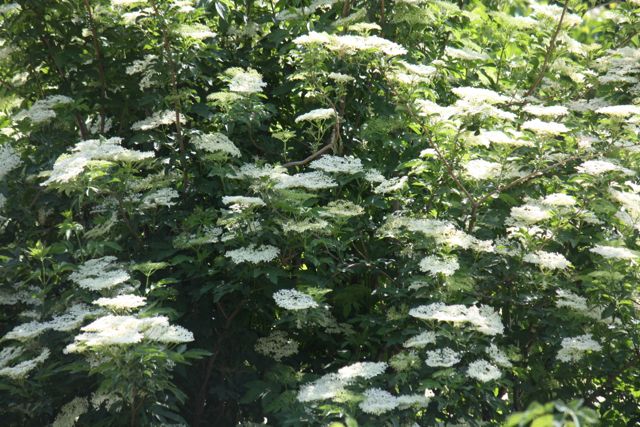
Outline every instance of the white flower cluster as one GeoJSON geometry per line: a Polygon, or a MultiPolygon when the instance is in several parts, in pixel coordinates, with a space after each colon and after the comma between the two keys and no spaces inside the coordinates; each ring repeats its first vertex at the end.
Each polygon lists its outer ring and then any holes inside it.
{"type": "Polygon", "coordinates": [[[426,364],[431,367],[450,367],[460,362],[461,358],[459,353],[450,348],[446,347],[444,348],[428,351],[426,352],[427,358],[425,361],[426,364]]]}
{"type": "Polygon", "coordinates": [[[568,207],[573,206],[577,203],[575,197],[562,193],[553,193],[544,197],[541,201],[541,203],[548,206],[559,207],[568,207]]]}
{"type": "Polygon", "coordinates": [[[539,250],[532,253],[528,253],[523,257],[523,261],[526,262],[539,265],[541,269],[555,270],[558,269],[563,270],[568,268],[573,265],[562,255],[558,253],[552,252],[548,252],[539,250]]]}
{"type": "Polygon", "coordinates": [[[337,187],[338,183],[331,177],[321,172],[307,172],[290,175],[283,174],[277,177],[277,182],[275,187],[277,189],[304,188],[310,190],[328,189],[329,188],[337,187]]]}
{"type": "Polygon", "coordinates": [[[535,224],[550,218],[552,217],[551,210],[535,202],[530,202],[524,205],[511,208],[509,220],[506,225],[524,225],[535,224]]]}
{"type": "Polygon", "coordinates": [[[364,208],[361,206],[347,200],[336,200],[328,203],[319,213],[320,216],[325,217],[351,217],[361,215],[364,213],[364,208]]]}
{"type": "Polygon", "coordinates": [[[448,46],[446,46],[444,52],[447,57],[457,59],[468,61],[483,61],[491,59],[487,54],[475,51],[470,48],[466,47],[462,47],[461,49],[448,46]]]}
{"type": "Polygon", "coordinates": [[[73,400],[62,406],[51,427],[71,427],[75,425],[79,417],[89,410],[89,403],[86,397],[75,397],[73,400]]]}
{"type": "Polygon", "coordinates": [[[182,37],[189,38],[197,40],[203,40],[209,38],[214,38],[216,35],[216,33],[212,31],[205,24],[197,24],[182,25],[178,28],[178,32],[182,37]]]}
{"type": "Polygon", "coordinates": [[[588,174],[597,176],[602,174],[615,171],[620,172],[626,175],[634,175],[637,173],[607,160],[590,160],[584,162],[575,169],[580,173],[588,174]]]}
{"type": "MultiPolygon", "coordinates": [[[[20,379],[24,378],[34,369],[40,364],[44,362],[50,355],[50,351],[48,348],[44,348],[38,356],[33,359],[29,359],[18,363],[12,366],[7,366],[9,362],[19,356],[22,352],[17,352],[11,349],[11,354],[4,354],[4,359],[0,361],[0,376],[8,377],[14,379],[20,379]]],[[[3,354],[0,354],[0,359],[2,359],[3,354]]]]}
{"type": "Polygon", "coordinates": [[[355,78],[349,75],[343,74],[344,73],[331,72],[326,76],[330,79],[338,83],[348,83],[350,82],[355,81],[355,78]]]}
{"type": "Polygon", "coordinates": [[[254,208],[266,206],[266,203],[259,197],[237,196],[224,196],[222,199],[222,203],[228,206],[232,212],[238,212],[254,208]]]}
{"type": "Polygon", "coordinates": [[[304,219],[306,220],[296,221],[293,220],[284,222],[281,224],[282,228],[285,233],[304,233],[310,231],[323,232],[328,230],[329,224],[328,222],[322,219],[313,220],[309,219],[304,219]]]}
{"type": "Polygon", "coordinates": [[[375,415],[380,415],[396,408],[405,409],[414,406],[422,408],[427,407],[434,394],[431,390],[426,389],[424,394],[417,394],[393,396],[392,394],[384,390],[377,388],[368,388],[363,394],[364,399],[360,402],[359,407],[363,412],[375,415]]]}
{"type": "Polygon", "coordinates": [[[254,244],[252,244],[247,247],[228,251],[225,253],[225,257],[230,258],[235,264],[239,264],[245,262],[256,264],[263,262],[268,262],[274,260],[279,255],[280,251],[278,248],[270,245],[262,245],[258,247],[254,244]]]}
{"type": "Polygon", "coordinates": [[[388,367],[387,363],[383,362],[356,362],[356,363],[340,368],[337,372],[337,376],[344,382],[350,382],[358,378],[370,379],[384,373],[388,367]]]}
{"type": "Polygon", "coordinates": [[[226,176],[232,179],[248,179],[255,180],[265,178],[276,179],[276,180],[286,174],[286,170],[280,166],[269,165],[269,164],[259,166],[254,164],[244,164],[234,173],[226,176]]]}
{"type": "Polygon", "coordinates": [[[486,382],[498,379],[502,376],[501,371],[497,367],[485,360],[481,359],[469,364],[467,371],[468,376],[477,380],[481,382],[486,382]]]}
{"type": "Polygon", "coordinates": [[[146,195],[142,200],[140,206],[143,209],[149,209],[154,208],[159,206],[163,206],[170,207],[176,205],[175,199],[179,199],[179,193],[175,189],[169,188],[160,188],[146,195]]]}
{"type": "Polygon", "coordinates": [[[564,338],[561,343],[561,349],[559,350],[556,359],[562,362],[575,362],[580,360],[586,352],[597,352],[601,351],[602,347],[599,342],[596,341],[591,334],[586,334],[580,336],[564,338]]]}
{"type": "Polygon", "coordinates": [[[125,310],[130,310],[144,306],[146,303],[146,297],[129,294],[124,294],[109,298],[105,297],[100,298],[94,301],[93,304],[108,308],[114,311],[125,310]]]}
{"type": "Polygon", "coordinates": [[[431,273],[431,275],[436,276],[439,274],[443,274],[445,276],[450,276],[454,274],[459,268],[459,263],[455,257],[449,257],[443,258],[431,255],[426,257],[421,260],[419,265],[421,271],[431,273]]]}
{"type": "Polygon", "coordinates": [[[398,191],[404,188],[405,185],[408,180],[408,176],[404,176],[400,177],[396,177],[388,179],[386,179],[379,184],[373,191],[376,194],[386,194],[398,191]]]}
{"type": "Polygon", "coordinates": [[[626,117],[632,115],[640,115],[640,106],[634,105],[616,105],[614,106],[608,106],[599,108],[594,112],[609,116],[616,117],[626,117]]]}
{"type": "Polygon", "coordinates": [[[273,298],[279,307],[289,310],[302,310],[319,307],[319,305],[311,296],[293,289],[284,289],[277,291],[273,294],[273,298]]]}
{"type": "Polygon", "coordinates": [[[53,95],[44,99],[36,101],[29,109],[18,112],[14,117],[14,121],[20,121],[28,118],[32,123],[37,124],[48,121],[56,117],[56,113],[54,109],[61,105],[68,104],[74,101],[70,98],[63,95],[53,95]]]}
{"type": "MultiPolygon", "coordinates": [[[[557,23],[562,15],[563,8],[554,4],[542,4],[535,2],[530,2],[530,6],[533,10],[533,15],[538,17],[544,19],[557,23]]],[[[582,18],[578,15],[567,11],[564,15],[562,23],[563,26],[572,27],[582,23],[582,18]]]]}
{"type": "Polygon", "coordinates": [[[87,166],[93,161],[100,160],[130,162],[139,161],[155,157],[154,152],[145,152],[127,149],[121,146],[122,139],[118,137],[114,137],[107,139],[96,139],[80,141],[72,148],[72,154],[62,154],[56,161],[48,179],[40,185],[45,186],[55,183],[65,183],[72,180],[82,173],[87,166]]]}
{"type": "Polygon", "coordinates": [[[310,111],[295,118],[295,124],[303,121],[316,121],[327,120],[335,118],[337,115],[335,110],[331,108],[325,109],[315,109],[310,111]]]}
{"type": "Polygon", "coordinates": [[[298,401],[303,402],[308,402],[320,400],[330,399],[343,392],[345,387],[349,385],[358,378],[370,379],[381,374],[387,369],[388,365],[383,362],[359,362],[342,368],[336,373],[330,373],[323,376],[312,382],[301,387],[297,396],[298,401]]]}
{"type": "Polygon", "coordinates": [[[19,4],[15,3],[9,3],[0,6],[0,14],[7,15],[21,10],[21,6],[19,4]]]}
{"type": "Polygon", "coordinates": [[[266,84],[262,79],[262,75],[253,69],[249,68],[246,71],[240,68],[230,68],[225,71],[225,74],[230,78],[228,82],[229,86],[229,91],[246,95],[256,93],[261,93],[266,85],[266,84]]]}
{"type": "Polygon", "coordinates": [[[99,258],[88,260],[77,268],[68,278],[82,288],[92,290],[99,290],[108,289],[128,281],[130,278],[129,274],[124,270],[119,268],[116,263],[117,259],[112,256],[107,256],[99,258]]]}
{"type": "Polygon", "coordinates": [[[174,241],[174,245],[176,248],[183,249],[201,245],[220,242],[220,238],[223,233],[223,229],[218,227],[206,226],[198,233],[190,234],[184,234],[177,236],[174,241]]]}
{"type": "Polygon", "coordinates": [[[396,56],[403,55],[407,53],[406,49],[395,43],[380,37],[376,36],[334,35],[325,33],[311,32],[309,34],[297,37],[293,42],[299,46],[322,46],[329,50],[348,55],[353,55],[362,52],[370,52],[381,53],[387,56],[396,56]]]}
{"type": "Polygon", "coordinates": [[[134,123],[131,127],[132,130],[138,130],[145,131],[153,129],[165,125],[170,125],[176,122],[177,114],[175,111],[169,110],[160,111],[153,114],[149,117],[140,121],[134,123]]]}
{"type": "Polygon", "coordinates": [[[311,169],[315,169],[330,173],[339,173],[354,174],[363,172],[364,168],[360,159],[352,157],[342,157],[329,155],[325,155],[319,159],[311,162],[309,166],[311,169]]]}
{"type": "Polygon", "coordinates": [[[402,83],[409,85],[414,85],[423,82],[427,83],[431,81],[433,76],[437,71],[436,67],[420,64],[412,64],[405,61],[397,61],[403,68],[393,73],[392,78],[402,83]]]}
{"type": "Polygon", "coordinates": [[[380,415],[396,408],[399,404],[396,397],[384,390],[377,388],[369,388],[363,394],[364,400],[358,404],[360,408],[363,412],[376,415],[380,415]]]}
{"type": "Polygon", "coordinates": [[[448,305],[439,302],[426,305],[419,306],[410,310],[408,315],[424,320],[433,320],[445,322],[462,323],[469,323],[473,328],[482,333],[488,335],[494,335],[503,334],[504,328],[499,314],[491,307],[486,305],[465,307],[465,305],[448,305]]]}
{"type": "Polygon", "coordinates": [[[458,87],[451,89],[453,93],[464,100],[473,104],[481,104],[485,103],[492,104],[497,104],[504,103],[509,101],[509,97],[500,94],[491,90],[482,88],[466,87],[458,87]]]}
{"type": "Polygon", "coordinates": [[[36,321],[20,324],[15,327],[4,336],[2,340],[9,339],[21,341],[26,341],[36,337],[49,330],[62,331],[68,331],[77,328],[81,325],[85,318],[97,314],[99,311],[91,309],[83,304],[74,304],[63,314],[55,316],[50,320],[42,322],[36,321]]]}
{"type": "Polygon", "coordinates": [[[208,134],[204,134],[193,137],[191,141],[198,149],[211,153],[219,152],[228,154],[233,157],[241,157],[241,152],[237,147],[226,135],[219,133],[212,133],[208,134]]]}
{"type": "Polygon", "coordinates": [[[404,348],[421,348],[429,344],[435,343],[437,335],[434,331],[426,331],[412,337],[403,343],[404,348]]]}
{"type": "Polygon", "coordinates": [[[592,248],[590,248],[590,252],[600,255],[605,258],[610,259],[630,260],[634,260],[638,258],[638,254],[624,247],[618,247],[602,245],[597,245],[592,248]]]}
{"type": "Polygon", "coordinates": [[[258,353],[271,358],[279,362],[284,358],[294,355],[298,353],[299,343],[291,338],[283,331],[274,331],[268,337],[257,338],[254,349],[258,353]]]}
{"type": "Polygon", "coordinates": [[[526,121],[521,125],[522,129],[529,130],[537,134],[546,135],[555,135],[569,132],[571,130],[564,125],[565,124],[554,122],[547,122],[537,119],[526,121]]]}
{"type": "Polygon", "coordinates": [[[80,353],[114,345],[125,345],[138,343],[144,340],[169,344],[191,342],[194,338],[191,332],[180,326],[170,325],[167,317],[163,316],[140,318],[132,316],[124,316],[108,315],[99,318],[93,322],[81,328],[84,332],[76,336],[73,342],[64,349],[64,353],[80,353]]]}
{"type": "Polygon", "coordinates": [[[136,60],[129,66],[125,70],[128,75],[138,74],[142,74],[142,78],[139,83],[140,90],[143,91],[151,87],[156,83],[154,77],[161,74],[157,70],[153,68],[157,60],[157,56],[152,54],[146,54],[143,59],[136,60]]]}
{"type": "Polygon", "coordinates": [[[392,217],[380,230],[381,233],[385,233],[391,236],[395,236],[397,229],[405,229],[411,232],[418,232],[435,239],[436,243],[443,245],[465,249],[471,249],[482,252],[494,252],[493,242],[489,240],[481,240],[464,232],[464,231],[457,229],[455,225],[447,221],[432,219],[423,219],[400,217],[392,217]]]}
{"type": "Polygon", "coordinates": [[[477,135],[471,135],[467,140],[473,145],[481,145],[488,148],[491,143],[499,145],[504,145],[516,147],[527,146],[533,146],[534,142],[523,138],[523,133],[515,131],[510,131],[507,133],[498,130],[488,131],[483,130],[477,135]]]}
{"type": "Polygon", "coordinates": [[[20,157],[12,147],[7,144],[3,144],[5,145],[0,145],[0,180],[4,179],[5,176],[14,169],[18,167],[21,163],[20,157]]]}
{"type": "Polygon", "coordinates": [[[464,166],[465,174],[471,178],[478,180],[482,180],[502,178],[505,179],[514,178],[523,176],[526,173],[520,170],[511,163],[499,164],[501,163],[487,161],[482,159],[475,159],[467,162],[464,166]]]}
{"type": "Polygon", "coordinates": [[[552,106],[534,105],[530,104],[523,107],[523,110],[528,113],[535,116],[542,116],[555,117],[564,116],[568,114],[569,112],[568,108],[564,106],[552,106]]]}
{"type": "Polygon", "coordinates": [[[489,357],[499,366],[507,368],[511,368],[513,365],[505,353],[501,350],[493,343],[488,347],[486,348],[486,352],[489,357]]]}

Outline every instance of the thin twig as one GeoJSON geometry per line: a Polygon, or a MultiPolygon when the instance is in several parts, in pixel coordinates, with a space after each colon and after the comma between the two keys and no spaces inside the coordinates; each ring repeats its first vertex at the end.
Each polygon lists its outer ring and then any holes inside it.
{"type": "Polygon", "coordinates": [[[568,8],[569,0],[565,0],[564,6],[557,26],[553,34],[546,52],[543,64],[539,72],[537,77],[532,85],[526,93],[525,97],[531,96],[539,86],[546,72],[550,62],[551,58],[556,46],[556,41],[560,31],[565,16],[568,8]]]}
{"type": "Polygon", "coordinates": [[[292,167],[298,166],[302,166],[310,162],[333,148],[333,142],[330,142],[303,160],[290,162],[283,164],[282,166],[287,168],[292,167]]]}

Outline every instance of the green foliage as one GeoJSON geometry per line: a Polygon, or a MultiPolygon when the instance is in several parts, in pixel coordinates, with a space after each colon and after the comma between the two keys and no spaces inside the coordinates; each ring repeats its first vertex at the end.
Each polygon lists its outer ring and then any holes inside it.
{"type": "Polygon", "coordinates": [[[640,91],[639,2],[566,1],[556,4],[531,1],[337,1],[20,0],[0,5],[0,376],[1,423],[8,426],[231,425],[316,426],[628,426],[640,423],[640,287],[640,149],[640,91]]]}

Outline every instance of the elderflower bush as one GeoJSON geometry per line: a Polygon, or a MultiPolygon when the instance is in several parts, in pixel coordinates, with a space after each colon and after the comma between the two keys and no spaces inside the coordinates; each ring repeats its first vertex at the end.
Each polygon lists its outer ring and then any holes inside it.
{"type": "Polygon", "coordinates": [[[429,1],[204,2],[167,0],[44,1],[17,1],[0,7],[0,61],[2,109],[0,124],[0,401],[5,425],[309,425],[479,426],[579,419],[586,424],[629,425],[638,420],[639,282],[640,184],[640,54],[638,2],[541,2],[429,1]]]}

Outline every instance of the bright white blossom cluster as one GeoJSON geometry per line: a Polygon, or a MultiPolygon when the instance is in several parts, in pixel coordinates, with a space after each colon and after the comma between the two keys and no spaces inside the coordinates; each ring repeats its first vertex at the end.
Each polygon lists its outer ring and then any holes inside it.
{"type": "Polygon", "coordinates": [[[459,268],[459,263],[455,257],[449,257],[443,258],[431,255],[426,257],[421,260],[419,265],[421,271],[430,273],[435,276],[439,274],[443,274],[445,276],[450,276],[454,274],[459,268]]]}
{"type": "Polygon", "coordinates": [[[128,149],[121,146],[122,139],[118,137],[114,137],[107,139],[96,139],[80,141],[72,148],[71,154],[63,154],[57,159],[49,176],[41,185],[46,186],[55,183],[60,184],[71,181],[81,174],[93,161],[134,162],[152,158],[155,156],[154,152],[146,152],[128,149]]]}
{"type": "Polygon", "coordinates": [[[486,382],[498,379],[502,376],[501,372],[498,368],[487,361],[482,359],[475,361],[470,363],[466,372],[468,376],[477,380],[481,382],[486,382]]]}
{"type": "Polygon", "coordinates": [[[610,259],[630,260],[634,260],[638,258],[638,254],[624,247],[618,247],[602,245],[597,245],[592,248],[590,248],[590,252],[597,254],[605,258],[610,259]]]}
{"type": "Polygon", "coordinates": [[[301,46],[320,46],[332,51],[347,55],[354,55],[360,52],[371,52],[380,53],[389,56],[395,56],[404,55],[407,51],[401,46],[395,43],[377,36],[334,35],[323,32],[310,32],[309,34],[300,36],[293,40],[296,45],[301,46]]]}
{"type": "Polygon", "coordinates": [[[426,352],[427,359],[425,361],[426,364],[431,367],[450,367],[460,362],[461,360],[460,353],[457,352],[447,347],[429,351],[426,352]]]}
{"type": "Polygon", "coordinates": [[[347,200],[337,200],[328,203],[322,210],[318,215],[325,217],[350,217],[362,215],[365,212],[363,207],[352,202],[347,200]]]}
{"type": "Polygon", "coordinates": [[[326,109],[318,109],[312,110],[299,116],[295,118],[295,123],[306,121],[319,121],[332,119],[336,117],[336,111],[331,108],[326,109]]]}
{"type": "Polygon", "coordinates": [[[171,188],[161,188],[147,194],[142,200],[140,206],[143,209],[148,209],[155,208],[161,206],[170,207],[176,205],[177,202],[175,200],[179,198],[179,193],[175,189],[171,188]]]}
{"type": "Polygon", "coordinates": [[[262,79],[262,75],[255,70],[250,68],[246,70],[239,68],[230,68],[225,71],[225,75],[229,78],[228,83],[229,87],[229,91],[245,95],[263,92],[264,87],[266,87],[266,83],[262,79]]]}
{"type": "Polygon", "coordinates": [[[436,343],[437,334],[432,331],[425,331],[412,337],[403,343],[404,348],[420,348],[424,347],[429,344],[436,343]]]}
{"type": "Polygon", "coordinates": [[[410,310],[408,315],[424,320],[434,320],[443,322],[462,323],[469,323],[473,328],[482,333],[488,335],[494,335],[503,334],[504,328],[500,316],[492,307],[485,305],[468,307],[464,305],[447,305],[439,302],[426,305],[419,306],[410,310]]]}
{"type": "Polygon", "coordinates": [[[276,189],[304,188],[310,190],[317,190],[337,187],[338,183],[331,177],[321,172],[304,172],[293,175],[286,175],[284,174],[277,177],[277,183],[275,186],[276,189]]]}
{"type": "Polygon", "coordinates": [[[15,340],[25,342],[30,340],[50,330],[59,331],[69,331],[78,328],[86,318],[100,313],[99,310],[92,309],[83,304],[74,304],[66,310],[63,314],[54,316],[49,321],[37,321],[35,320],[15,326],[12,330],[6,333],[2,340],[15,340]]]}
{"type": "Polygon", "coordinates": [[[170,125],[176,122],[178,114],[174,111],[170,110],[163,110],[165,111],[160,111],[153,114],[149,117],[140,121],[134,123],[131,127],[132,130],[138,130],[145,131],[153,129],[165,125],[170,125]]]}
{"type": "Polygon", "coordinates": [[[562,255],[558,253],[552,252],[548,252],[539,250],[532,253],[527,254],[523,257],[523,261],[526,262],[539,265],[541,269],[554,270],[563,270],[568,268],[573,265],[562,255]]]}
{"type": "Polygon", "coordinates": [[[484,61],[490,59],[488,55],[484,53],[473,50],[467,47],[458,48],[454,48],[450,46],[446,46],[444,52],[447,57],[457,59],[468,61],[484,61]]]}
{"type": "Polygon", "coordinates": [[[534,119],[524,122],[522,125],[522,129],[529,130],[537,134],[546,135],[556,135],[566,133],[571,130],[562,123],[552,122],[548,122],[542,121],[538,119],[534,119]]]}
{"type": "Polygon", "coordinates": [[[130,294],[123,294],[111,298],[105,297],[99,298],[92,303],[115,311],[122,310],[129,310],[141,307],[146,304],[146,297],[139,296],[130,294]]]}
{"type": "Polygon", "coordinates": [[[77,268],[68,278],[82,288],[90,290],[102,290],[112,288],[125,282],[130,279],[130,275],[116,264],[117,259],[112,256],[107,256],[99,258],[88,260],[77,268]]]}
{"type": "Polygon", "coordinates": [[[64,349],[64,353],[81,353],[87,351],[96,351],[101,348],[116,345],[127,345],[139,343],[143,340],[168,344],[191,342],[194,338],[191,332],[180,326],[170,325],[167,317],[163,316],[140,318],[131,316],[108,315],[99,318],[93,322],[81,328],[83,332],[75,337],[74,342],[70,344],[64,349]]]}
{"type": "Polygon", "coordinates": [[[303,310],[311,308],[316,308],[320,305],[310,296],[294,289],[284,289],[277,291],[273,294],[273,298],[279,307],[289,310],[303,310]]]}
{"type": "Polygon", "coordinates": [[[343,157],[328,155],[326,155],[310,163],[309,168],[315,169],[330,173],[338,173],[355,174],[363,171],[364,169],[360,159],[352,157],[343,157]]]}
{"type": "Polygon", "coordinates": [[[568,108],[564,106],[552,106],[534,105],[530,104],[523,107],[523,110],[528,113],[535,116],[544,116],[555,117],[564,116],[568,114],[569,112],[568,108]]]}
{"type": "Polygon", "coordinates": [[[580,173],[588,174],[597,176],[606,173],[615,171],[620,172],[626,175],[635,175],[636,173],[629,169],[625,168],[610,161],[606,160],[590,160],[584,162],[575,169],[580,173]]]}
{"type": "Polygon", "coordinates": [[[235,264],[239,264],[245,262],[256,264],[263,262],[268,262],[274,260],[279,255],[280,251],[278,248],[270,245],[262,245],[258,247],[254,244],[245,247],[225,252],[225,257],[230,258],[235,264]]]}
{"type": "Polygon", "coordinates": [[[595,340],[591,334],[580,335],[580,336],[564,338],[561,343],[561,348],[558,352],[557,359],[562,362],[574,362],[578,361],[588,352],[597,352],[601,351],[602,347],[599,342],[595,340]]]}
{"type": "Polygon", "coordinates": [[[219,133],[210,133],[208,134],[204,134],[198,135],[192,138],[191,141],[198,149],[205,151],[209,153],[214,153],[218,152],[223,153],[233,157],[241,157],[241,152],[237,147],[226,135],[219,133]]]}
{"type": "Polygon", "coordinates": [[[19,112],[14,117],[14,121],[21,121],[27,119],[31,121],[31,123],[38,124],[49,121],[57,116],[54,109],[60,106],[72,103],[72,99],[63,95],[53,95],[44,99],[36,101],[30,108],[19,112]]]}

